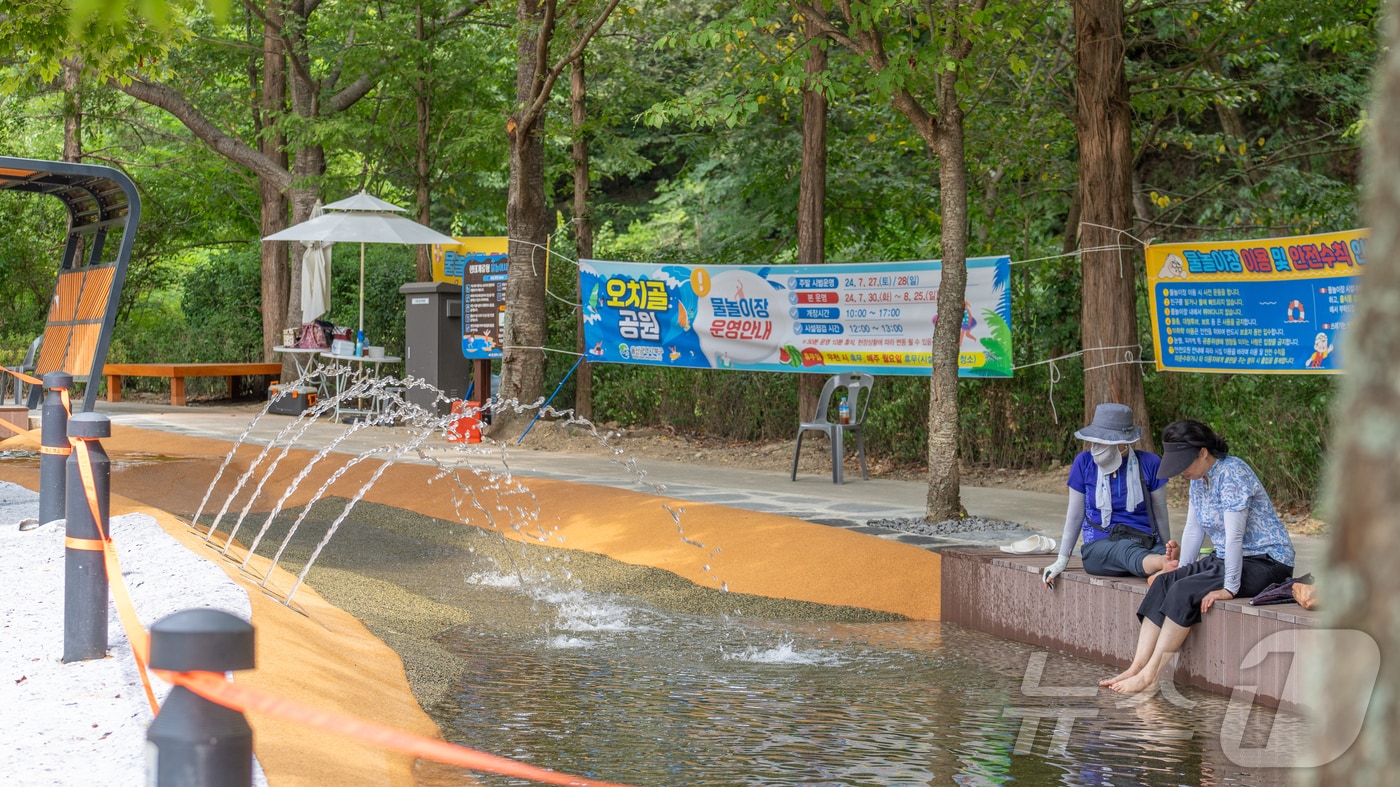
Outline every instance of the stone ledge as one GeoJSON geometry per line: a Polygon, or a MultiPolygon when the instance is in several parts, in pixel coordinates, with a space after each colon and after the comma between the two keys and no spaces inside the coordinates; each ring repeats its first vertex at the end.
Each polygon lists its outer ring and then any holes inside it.
{"type": "MultiPolygon", "coordinates": [[[[984,548],[950,548],[942,551],[942,619],[1008,639],[1051,648],[1109,665],[1104,677],[1130,663],[1140,628],[1135,614],[1147,587],[1144,579],[1097,577],[1083,573],[1081,560],[1075,556],[1052,590],[1045,589],[1039,574],[1054,556],[1018,556],[984,548]]],[[[1292,660],[1281,653],[1269,656],[1257,667],[1241,671],[1240,662],[1253,645],[1274,633],[1314,627],[1318,615],[1293,604],[1252,608],[1244,599],[1220,602],[1192,632],[1178,661],[1175,679],[1180,683],[1229,695],[1236,686],[1255,686],[1255,701],[1267,706],[1297,709],[1298,682],[1287,680],[1292,660]]]]}

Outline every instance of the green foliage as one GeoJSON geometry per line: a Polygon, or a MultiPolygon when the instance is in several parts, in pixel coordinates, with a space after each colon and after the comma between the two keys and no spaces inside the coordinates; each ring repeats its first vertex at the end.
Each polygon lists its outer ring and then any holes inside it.
{"type": "MultiPolygon", "coordinates": [[[[365,244],[364,328],[368,343],[385,347],[388,355],[404,356],[405,298],[397,289],[402,285],[415,280],[415,253],[412,248],[393,245],[365,244]]],[[[360,248],[359,244],[341,243],[332,247],[332,292],[329,316],[323,317],[337,325],[357,328],[359,321],[359,258],[360,248]]]]}
{"type": "Polygon", "coordinates": [[[1339,380],[1333,376],[1218,375],[1170,373],[1148,373],[1147,380],[1148,403],[1159,436],[1161,427],[1178,418],[1191,418],[1206,423],[1229,441],[1231,453],[1247,461],[1256,471],[1276,505],[1311,508],[1321,489],[1324,459],[1331,422],[1331,405],[1339,380]]]}
{"type": "MultiPolygon", "coordinates": [[[[418,4],[319,4],[303,32],[321,114],[286,112],[259,127],[261,23],[246,5],[221,16],[194,0],[16,1],[6,6],[0,41],[0,153],[54,159],[62,151],[60,57],[83,51],[84,150],[128,171],[141,189],[145,208],[111,353],[126,360],[226,360],[257,357],[259,186],[246,170],[213,153],[181,124],[106,87],[105,77],[131,70],[175,88],[225,133],[250,145],[275,130],[294,154],[310,145],[325,152],[327,166],[318,188],[328,201],[364,188],[407,207],[417,196],[417,95],[427,90],[432,226],[458,234],[504,234],[508,166],[504,119],[513,111],[517,24],[510,6],[483,5],[421,40],[412,36],[418,4]],[[328,110],[339,91],[364,74],[373,88],[346,111],[328,110]]],[[[970,254],[1011,254],[1013,324],[986,345],[1015,368],[1013,379],[961,382],[962,458],[967,463],[1038,469],[1066,462],[1078,448],[1071,433],[1084,422],[1078,262],[1054,258],[1076,234],[1070,211],[1077,183],[1072,21],[1068,4],[991,3],[960,20],[973,48],[962,60],[947,58],[948,15],[921,2],[853,3],[854,27],[827,6],[840,32],[879,27],[890,66],[879,72],[834,41],[818,40],[830,59],[815,81],[829,97],[826,254],[834,262],[941,257],[943,186],[926,142],[890,102],[903,89],[931,108],[940,76],[955,73],[965,115],[970,254]]],[[[1355,227],[1378,13],[1374,0],[1302,5],[1286,0],[1210,4],[1169,0],[1128,6],[1125,35],[1134,125],[1136,235],[1161,240],[1274,236],[1355,227]]],[[[587,51],[589,138],[597,257],[695,265],[793,262],[807,34],[795,4],[771,0],[675,0],[621,6],[587,51]]],[[[1175,417],[1199,417],[1224,432],[1281,503],[1306,502],[1316,487],[1334,382],[1327,378],[1148,373],[1147,396],[1155,430],[1175,417]]],[[[594,403],[600,420],[671,424],[679,429],[735,438],[785,437],[795,426],[797,376],[596,366],[594,403]]],[[[55,200],[0,198],[0,332],[3,358],[19,353],[42,326],[65,219],[55,200]]],[[[869,411],[871,451],[911,463],[926,451],[927,377],[880,377],[869,411]]],[[[402,353],[402,283],[412,279],[412,250],[370,245],[366,251],[366,329],[372,341],[402,353]]],[[[572,189],[567,90],[556,89],[545,116],[546,192],[561,216],[551,247],[562,257],[575,257],[568,204],[572,189]]],[[[549,260],[548,346],[547,394],[576,362],[576,269],[556,255],[549,260]]],[[[336,246],[332,320],[355,326],[359,249],[336,246]]],[[[429,20],[460,6],[446,0],[424,0],[429,20]]],[[[554,406],[571,406],[574,386],[564,385],[554,406]]],[[[577,31],[561,30],[552,59],[577,31]]]]}
{"type": "Polygon", "coordinates": [[[63,251],[63,232],[66,227],[66,216],[60,201],[39,195],[14,195],[0,201],[0,225],[8,229],[6,242],[0,244],[0,300],[7,305],[0,312],[0,335],[27,337],[17,345],[21,354],[32,338],[42,332],[54,286],[55,277],[63,251]]]}
{"type": "Polygon", "coordinates": [[[247,331],[247,326],[259,324],[260,261],[256,248],[245,248],[212,256],[190,270],[181,283],[180,311],[189,337],[198,337],[196,341],[186,341],[180,360],[194,362],[232,361],[237,362],[261,360],[261,334],[247,331]]]}

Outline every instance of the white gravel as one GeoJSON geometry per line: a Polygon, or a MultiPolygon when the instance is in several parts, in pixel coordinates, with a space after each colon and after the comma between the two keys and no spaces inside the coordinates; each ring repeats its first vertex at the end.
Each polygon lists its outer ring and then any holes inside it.
{"type": "MultiPolygon", "coordinates": [[[[21,520],[38,517],[38,494],[18,486],[0,481],[0,653],[0,740],[0,772],[6,785],[146,785],[146,730],[152,718],[126,636],[110,604],[108,658],[63,664],[64,570],[65,558],[63,521],[23,532],[18,526],[21,520]]],[[[147,628],[165,616],[184,609],[203,607],[224,610],[247,620],[251,613],[247,594],[217,566],[186,549],[149,516],[138,514],[112,518],[111,529],[124,575],[140,619],[147,628]]],[[[153,677],[157,698],[163,700],[170,687],[153,677]]],[[[254,784],[267,783],[256,765],[254,784]]]]}

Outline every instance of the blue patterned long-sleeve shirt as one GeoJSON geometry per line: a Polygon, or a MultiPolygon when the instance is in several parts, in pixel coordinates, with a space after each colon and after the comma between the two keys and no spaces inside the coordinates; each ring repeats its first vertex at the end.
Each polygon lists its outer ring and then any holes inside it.
{"type": "Polygon", "coordinates": [[[1237,457],[1228,456],[1214,463],[1203,479],[1193,480],[1190,485],[1188,515],[1182,545],[1182,557],[1188,563],[1198,556],[1203,534],[1208,534],[1226,562],[1225,588],[1233,593],[1238,592],[1242,557],[1266,554],[1282,564],[1294,566],[1295,554],[1290,538],[1267,493],[1249,465],[1237,457]]]}

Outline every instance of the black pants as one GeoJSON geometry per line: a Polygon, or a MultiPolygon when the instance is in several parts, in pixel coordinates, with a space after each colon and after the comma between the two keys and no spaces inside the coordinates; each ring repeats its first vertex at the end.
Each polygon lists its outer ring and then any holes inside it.
{"type": "MultiPolygon", "coordinates": [[[[1173,572],[1159,576],[1149,588],[1137,614],[1140,620],[1146,619],[1161,627],[1166,617],[1184,627],[1190,627],[1201,620],[1200,604],[1206,595],[1224,587],[1225,561],[1216,554],[1184,566],[1173,572]]],[[[1270,585],[1292,577],[1293,567],[1279,562],[1265,554],[1244,557],[1242,561],[1240,586],[1236,598],[1252,597],[1270,585]]]]}

